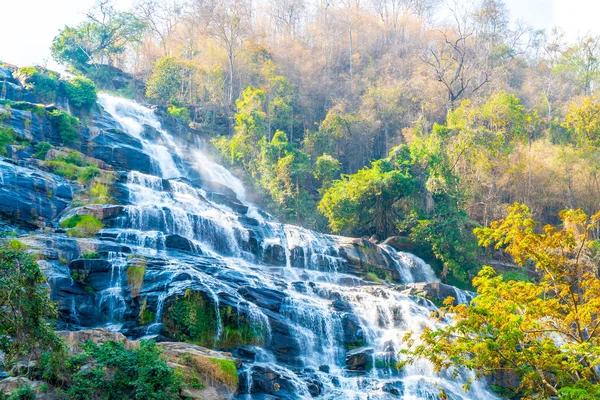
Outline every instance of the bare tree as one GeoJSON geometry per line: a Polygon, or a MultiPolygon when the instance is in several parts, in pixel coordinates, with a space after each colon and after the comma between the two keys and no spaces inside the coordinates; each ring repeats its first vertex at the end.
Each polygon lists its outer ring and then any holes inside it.
{"type": "Polygon", "coordinates": [[[298,34],[301,24],[303,15],[306,11],[306,4],[304,0],[269,0],[269,13],[279,31],[283,33],[284,36],[294,39],[298,34]]]}
{"type": "Polygon", "coordinates": [[[134,4],[134,12],[137,17],[144,21],[152,34],[158,39],[163,50],[164,55],[169,55],[168,42],[170,37],[185,16],[185,3],[181,0],[137,0],[134,4]]]}
{"type": "Polygon", "coordinates": [[[215,39],[220,46],[227,52],[229,72],[227,87],[227,97],[229,106],[233,107],[235,64],[235,59],[242,50],[244,43],[248,38],[252,31],[252,7],[251,0],[196,0],[195,6],[197,15],[201,21],[205,23],[206,33],[215,39]]]}
{"type": "Polygon", "coordinates": [[[429,45],[425,54],[420,56],[421,60],[429,67],[437,81],[442,84],[447,94],[447,105],[448,109],[454,109],[457,100],[474,94],[490,81],[492,74],[492,66],[490,62],[490,49],[486,42],[482,40],[483,36],[478,35],[469,11],[461,11],[457,8],[450,8],[455,22],[453,27],[437,31],[439,37],[429,45]]]}

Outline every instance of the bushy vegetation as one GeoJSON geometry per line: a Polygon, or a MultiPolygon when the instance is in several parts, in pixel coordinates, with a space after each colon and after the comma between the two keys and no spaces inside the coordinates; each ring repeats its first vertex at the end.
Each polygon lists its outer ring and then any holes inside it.
{"type": "Polygon", "coordinates": [[[0,350],[3,354],[2,367],[5,368],[22,356],[27,356],[36,351],[58,348],[60,344],[53,331],[48,319],[56,317],[56,307],[49,299],[47,291],[42,285],[45,279],[38,265],[34,254],[29,253],[26,246],[18,240],[11,238],[2,238],[0,242],[0,309],[11,311],[0,313],[0,350]]]}
{"type": "Polygon", "coordinates": [[[59,74],[55,72],[44,69],[40,69],[33,67],[26,67],[18,69],[18,74],[25,79],[25,87],[33,93],[41,103],[47,104],[52,103],[56,100],[59,83],[59,74]]]}
{"type": "Polygon", "coordinates": [[[90,110],[96,102],[97,98],[96,86],[93,81],[83,76],[77,76],[65,83],[65,91],[70,105],[75,108],[78,109],[90,110]]]}
{"type": "Polygon", "coordinates": [[[4,127],[0,125],[0,155],[5,156],[7,155],[6,147],[13,144],[17,144],[17,135],[13,129],[4,127]]]}
{"type": "Polygon", "coordinates": [[[40,373],[44,380],[60,388],[67,399],[127,398],[143,400],[150,399],[158,400],[179,399],[179,392],[181,385],[181,379],[160,355],[161,351],[153,341],[142,340],[138,349],[125,349],[123,343],[112,341],[99,345],[89,342],[85,344],[83,352],[70,357],[63,352],[46,353],[40,363],[40,373]]]}
{"type": "Polygon", "coordinates": [[[68,229],[67,232],[70,236],[79,237],[91,237],[98,233],[98,231],[104,228],[104,224],[92,215],[74,215],[70,217],[63,220],[60,224],[61,228],[65,228],[68,229]]]}
{"type": "Polygon", "coordinates": [[[58,109],[56,109],[48,113],[48,118],[50,119],[52,126],[59,134],[64,144],[73,146],[72,145],[76,144],[78,137],[79,120],[78,119],[63,111],[58,109]]]}

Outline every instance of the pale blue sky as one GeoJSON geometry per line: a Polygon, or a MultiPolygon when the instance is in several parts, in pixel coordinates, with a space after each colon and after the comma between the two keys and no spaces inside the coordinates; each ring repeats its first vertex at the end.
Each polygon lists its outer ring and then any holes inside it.
{"type": "MultiPolygon", "coordinates": [[[[95,0],[30,0],[23,2],[16,0],[0,0],[3,18],[0,27],[0,60],[21,66],[36,64],[43,64],[45,60],[50,60],[49,48],[53,37],[65,25],[74,25],[83,19],[84,13],[93,4],[95,0]]],[[[511,19],[524,19],[537,28],[549,28],[556,26],[563,27],[571,41],[588,33],[596,34],[600,33],[600,0],[504,0],[511,11],[511,19]]],[[[124,9],[130,6],[132,0],[117,0],[117,6],[124,9]]],[[[50,62],[50,67],[55,67],[54,63],[50,62]]]]}

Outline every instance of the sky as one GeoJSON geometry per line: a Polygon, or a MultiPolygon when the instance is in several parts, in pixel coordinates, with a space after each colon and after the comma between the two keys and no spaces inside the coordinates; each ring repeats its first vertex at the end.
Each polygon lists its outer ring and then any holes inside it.
{"type": "MultiPolygon", "coordinates": [[[[0,60],[17,66],[38,65],[47,65],[52,68],[58,67],[51,59],[49,49],[53,38],[64,25],[75,25],[84,19],[84,14],[93,4],[95,0],[28,0],[26,10],[19,0],[0,0],[3,17],[0,26],[0,60]]],[[[565,31],[568,39],[573,41],[588,34],[600,34],[600,25],[597,20],[600,13],[600,0],[505,0],[513,20],[520,19],[525,20],[537,29],[549,29],[557,25],[565,31]]],[[[133,0],[116,0],[117,8],[127,9],[133,0]]]]}

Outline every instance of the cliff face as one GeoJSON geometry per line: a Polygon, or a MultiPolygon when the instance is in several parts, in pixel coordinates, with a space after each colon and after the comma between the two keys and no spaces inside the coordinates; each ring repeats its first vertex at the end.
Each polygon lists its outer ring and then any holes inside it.
{"type": "MultiPolygon", "coordinates": [[[[151,338],[161,341],[186,341],[216,350],[229,351],[239,361],[239,397],[269,395],[279,398],[351,398],[366,393],[381,399],[412,395],[425,399],[442,385],[453,398],[464,398],[459,384],[450,380],[440,382],[430,369],[399,372],[395,366],[405,332],[435,325],[428,317],[435,306],[429,299],[448,294],[466,302],[468,295],[451,287],[439,285],[431,268],[415,256],[364,240],[325,235],[298,227],[282,224],[246,200],[243,185],[234,175],[208,158],[204,150],[206,144],[173,119],[158,117],[153,110],[133,102],[104,95],[90,112],[80,112],[75,141],[66,147],[63,128],[50,117],[56,106],[40,106],[7,69],[0,69],[0,86],[6,87],[0,111],[4,125],[13,129],[18,138],[0,160],[0,216],[22,235],[21,240],[43,255],[40,263],[47,277],[51,295],[59,304],[58,328],[71,331],[94,328],[111,329],[132,339],[151,338]],[[40,153],[41,142],[49,143],[53,148],[40,153]],[[415,288],[413,282],[425,282],[415,288]]],[[[179,352],[205,351],[163,343],[167,358],[179,352]]],[[[218,396],[231,397],[234,391],[213,385],[218,396]]]]}

